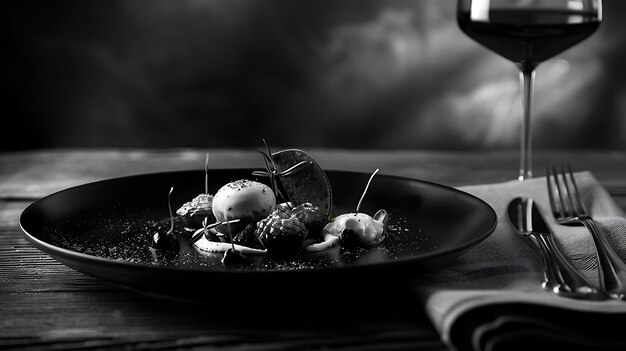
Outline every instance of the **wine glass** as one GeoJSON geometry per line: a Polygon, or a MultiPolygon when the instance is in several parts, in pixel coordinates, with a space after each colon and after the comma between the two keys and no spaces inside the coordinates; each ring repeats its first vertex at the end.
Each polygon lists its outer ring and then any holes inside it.
{"type": "Polygon", "coordinates": [[[523,113],[521,136],[521,151],[519,181],[532,177],[531,156],[531,126],[532,98],[536,67],[542,62],[578,43],[592,34],[598,27],[602,19],[602,7],[601,0],[458,0],[457,15],[458,24],[462,31],[479,43],[502,56],[514,62],[520,70],[520,80],[523,93],[522,99],[523,113]]]}

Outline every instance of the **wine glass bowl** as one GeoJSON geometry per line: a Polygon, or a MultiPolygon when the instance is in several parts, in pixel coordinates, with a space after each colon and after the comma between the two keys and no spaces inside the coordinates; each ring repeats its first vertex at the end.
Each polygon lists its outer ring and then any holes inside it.
{"type": "Polygon", "coordinates": [[[520,71],[520,81],[522,89],[523,115],[521,137],[520,180],[532,177],[531,156],[531,130],[532,99],[535,71],[537,65],[582,41],[593,33],[598,27],[602,19],[602,0],[458,0],[457,17],[459,26],[464,33],[482,45],[516,64],[520,71]]]}

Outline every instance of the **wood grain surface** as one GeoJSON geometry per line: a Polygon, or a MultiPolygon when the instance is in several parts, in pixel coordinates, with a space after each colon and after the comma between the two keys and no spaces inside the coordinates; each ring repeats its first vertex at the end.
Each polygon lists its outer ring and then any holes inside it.
{"type": "MultiPolygon", "coordinates": [[[[0,349],[174,349],[277,350],[304,349],[343,350],[441,350],[445,349],[424,313],[423,308],[411,291],[395,291],[372,297],[372,306],[350,306],[348,296],[336,296],[333,291],[316,301],[303,301],[302,309],[269,308],[260,301],[253,311],[241,311],[227,301],[207,301],[203,303],[173,299],[137,292],[85,275],[63,265],[31,246],[23,237],[18,221],[21,211],[36,199],[71,186],[108,178],[141,173],[187,169],[202,169],[206,151],[210,153],[210,168],[261,167],[263,162],[254,150],[41,150],[0,154],[0,349]]],[[[324,168],[370,172],[377,167],[383,173],[417,178],[453,186],[506,181],[516,178],[517,152],[454,152],[311,150],[309,152],[324,168]]],[[[571,163],[575,170],[591,170],[622,207],[626,208],[626,153],[584,151],[535,153],[535,167],[540,175],[549,164],[571,163]]]]}

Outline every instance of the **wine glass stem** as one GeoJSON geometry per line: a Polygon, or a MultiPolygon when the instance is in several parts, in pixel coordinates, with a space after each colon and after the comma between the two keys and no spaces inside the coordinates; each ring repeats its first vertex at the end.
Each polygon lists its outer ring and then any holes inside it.
{"type": "Polygon", "coordinates": [[[531,123],[532,107],[535,73],[535,65],[521,66],[520,73],[520,83],[522,90],[522,120],[521,137],[520,160],[520,169],[518,178],[520,181],[532,177],[532,130],[531,123]]]}

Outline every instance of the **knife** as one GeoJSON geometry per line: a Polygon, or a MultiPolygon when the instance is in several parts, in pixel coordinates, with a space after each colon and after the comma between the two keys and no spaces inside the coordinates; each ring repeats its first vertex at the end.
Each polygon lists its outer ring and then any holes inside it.
{"type": "Polygon", "coordinates": [[[527,239],[532,246],[539,254],[542,260],[544,277],[542,285],[545,289],[562,296],[581,299],[598,300],[608,299],[607,295],[595,287],[578,271],[570,264],[561,252],[555,242],[552,234],[534,201],[528,198],[517,197],[509,203],[507,214],[510,221],[517,232],[527,239]]]}

